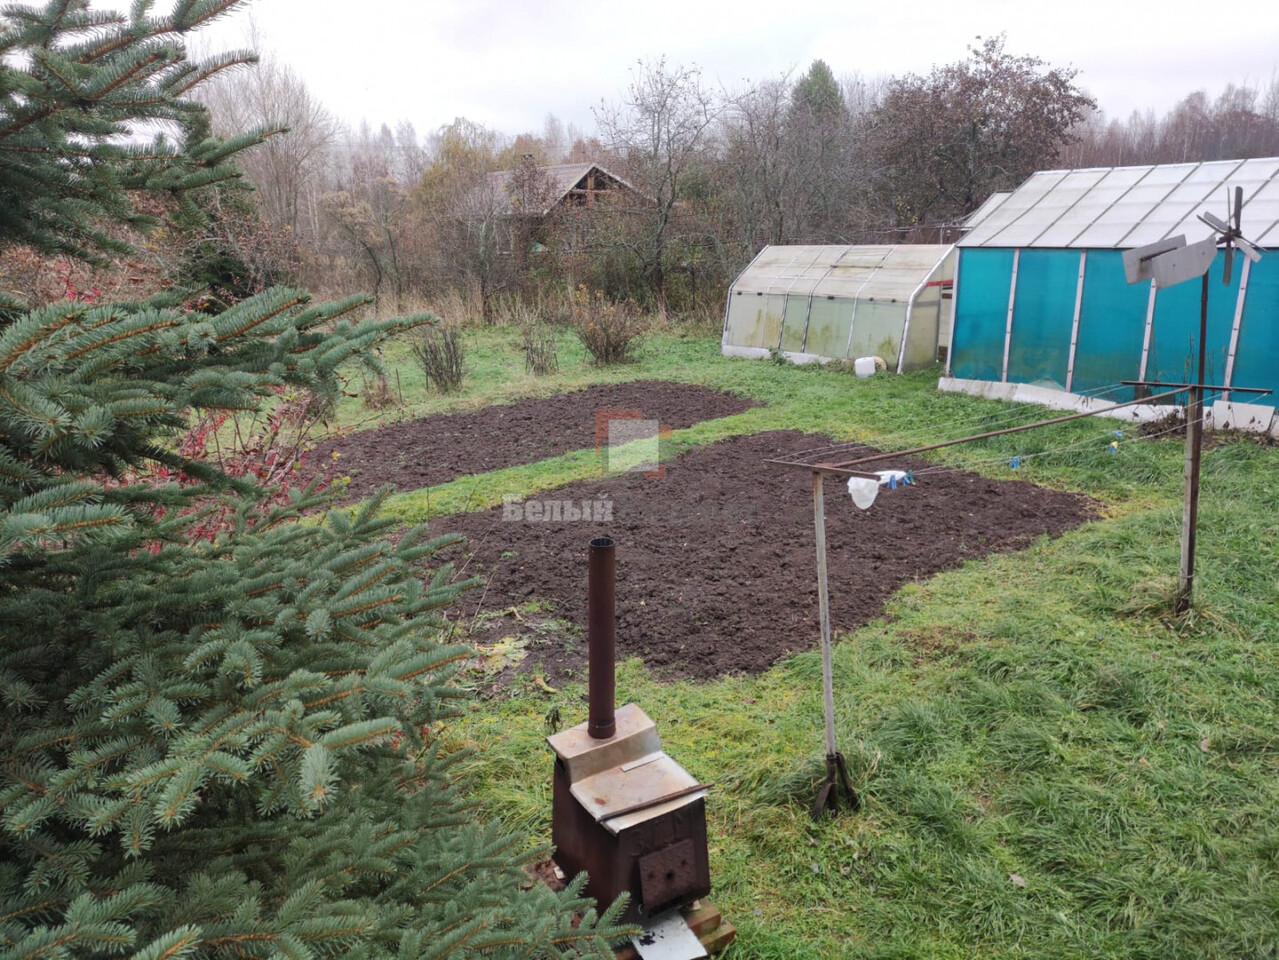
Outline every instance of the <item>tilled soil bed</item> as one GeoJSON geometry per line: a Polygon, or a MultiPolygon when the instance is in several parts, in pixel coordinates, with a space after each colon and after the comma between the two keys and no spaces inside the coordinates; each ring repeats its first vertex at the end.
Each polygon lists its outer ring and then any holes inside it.
{"type": "MultiPolygon", "coordinates": [[[[813,647],[818,636],[811,473],[767,466],[762,461],[828,441],[794,431],[776,431],[722,441],[691,450],[667,465],[664,479],[628,475],[577,482],[515,505],[480,513],[436,518],[432,532],[463,532],[469,539],[457,560],[466,575],[483,574],[488,586],[466,596],[461,613],[512,608],[536,598],[554,604],[553,616],[584,628],[586,617],[586,559],[589,539],[604,534],[617,540],[618,658],[637,656],[661,676],[702,678],[763,670],[787,654],[813,647]],[[611,502],[611,520],[593,519],[611,502]],[[563,519],[584,512],[590,520],[563,519]]],[[[1042,535],[1058,535],[1097,516],[1097,503],[1084,496],[1045,489],[1025,481],[999,481],[964,472],[945,471],[923,475],[916,485],[883,491],[868,512],[856,509],[843,485],[830,479],[825,488],[833,629],[842,632],[881,615],[886,601],[902,584],[957,566],[969,558],[1021,549],[1042,535]]],[[[534,639],[522,668],[561,677],[566,669],[585,670],[584,632],[573,629],[534,639]]],[[[511,615],[487,623],[473,637],[480,644],[511,633],[537,633],[511,615]]],[[[916,470],[926,463],[893,460],[882,466],[916,470]]]]}
{"type": "Polygon", "coordinates": [[[403,491],[439,484],[459,477],[538,461],[570,451],[593,447],[596,442],[596,413],[602,410],[639,410],[645,418],[676,429],[741,412],[759,405],[753,400],[702,386],[655,380],[642,380],[619,384],[601,385],[555,396],[430,417],[328,439],[317,445],[312,461],[327,465],[335,451],[339,454],[336,473],[351,476],[347,496],[361,500],[388,483],[403,491]]]}

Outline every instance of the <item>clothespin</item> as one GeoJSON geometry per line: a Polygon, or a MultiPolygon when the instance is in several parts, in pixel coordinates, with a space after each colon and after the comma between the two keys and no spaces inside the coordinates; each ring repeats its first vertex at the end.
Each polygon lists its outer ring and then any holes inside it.
{"type": "Polygon", "coordinates": [[[1018,470],[1020,466],[1020,456],[1013,456],[1009,463],[1010,468],[1014,470],[1018,470]]]}
{"type": "Polygon", "coordinates": [[[1111,441],[1108,447],[1109,452],[1113,454],[1117,452],[1118,446],[1117,441],[1111,441]]]}
{"type": "Polygon", "coordinates": [[[913,482],[913,474],[897,470],[884,470],[882,471],[876,471],[880,484],[891,490],[895,490],[901,487],[913,482]]]}

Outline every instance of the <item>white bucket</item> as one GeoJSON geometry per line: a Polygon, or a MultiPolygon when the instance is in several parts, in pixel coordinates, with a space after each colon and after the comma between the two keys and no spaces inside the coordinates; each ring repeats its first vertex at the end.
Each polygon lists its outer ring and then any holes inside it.
{"type": "Polygon", "coordinates": [[[876,371],[875,357],[861,357],[854,360],[854,371],[857,377],[864,378],[872,376],[876,371]]]}

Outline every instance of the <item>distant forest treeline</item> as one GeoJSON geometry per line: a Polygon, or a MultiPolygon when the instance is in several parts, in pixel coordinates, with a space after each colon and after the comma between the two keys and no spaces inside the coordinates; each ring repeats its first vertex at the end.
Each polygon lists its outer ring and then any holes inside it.
{"type": "Polygon", "coordinates": [[[697,70],[660,60],[638,63],[627,90],[595,111],[596,129],[587,134],[548,114],[541,131],[509,135],[461,118],[422,137],[412,125],[347,128],[330,114],[293,70],[266,56],[260,66],[222,77],[202,92],[217,129],[288,128],[241,157],[253,194],[228,190],[214,202],[215,228],[196,237],[174,235],[155,242],[192,277],[220,284],[226,296],[285,279],[327,290],[372,289],[388,310],[447,297],[466,311],[491,320],[505,300],[550,303],[579,284],[661,313],[717,315],[732,276],[765,244],[933,241],[952,239],[959,223],[994,191],[1011,189],[1036,169],[1193,161],[1279,155],[1279,78],[1264,86],[1233,84],[1217,97],[1191,91],[1169,111],[1109,119],[1080,85],[1075,71],[1009,52],[999,36],[979,42],[963,59],[921,75],[837,78],[821,60],[803,72],[728,89],[713,89],[697,70]],[[547,217],[511,216],[510,198],[492,195],[491,172],[593,160],[633,185],[645,202],[588,211],[560,210],[547,217]]]}

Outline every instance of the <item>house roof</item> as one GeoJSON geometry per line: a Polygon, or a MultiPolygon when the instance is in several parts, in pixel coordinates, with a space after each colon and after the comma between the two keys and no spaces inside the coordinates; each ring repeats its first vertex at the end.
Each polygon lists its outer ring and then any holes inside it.
{"type": "MultiPolygon", "coordinates": [[[[543,216],[560,203],[579,182],[593,169],[604,174],[625,187],[637,193],[635,187],[624,179],[594,162],[538,166],[537,171],[548,179],[548,195],[549,201],[539,214],[543,216]]],[[[512,186],[516,170],[507,170],[492,173],[488,175],[490,185],[497,196],[506,198],[508,206],[504,213],[516,213],[512,186]]]]}
{"type": "Polygon", "coordinates": [[[1196,217],[1205,211],[1226,216],[1226,190],[1243,187],[1242,227],[1244,236],[1263,247],[1279,248],[1279,157],[1194,163],[1044,171],[1035,173],[1001,202],[988,201],[970,217],[967,234],[956,244],[962,247],[1130,249],[1183,233],[1192,243],[1210,232],[1196,217]]]}

